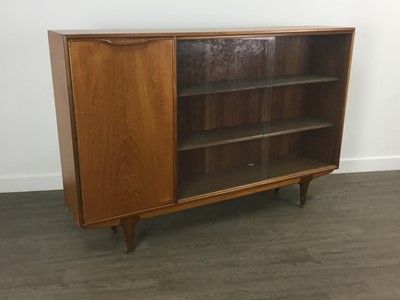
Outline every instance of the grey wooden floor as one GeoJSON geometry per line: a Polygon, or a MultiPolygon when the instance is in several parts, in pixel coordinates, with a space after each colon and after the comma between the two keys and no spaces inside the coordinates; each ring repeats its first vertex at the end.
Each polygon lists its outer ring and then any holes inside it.
{"type": "Polygon", "coordinates": [[[126,255],[122,232],[112,236],[108,229],[82,230],[75,225],[64,207],[61,191],[0,194],[0,299],[232,299],[307,299],[363,299],[400,299],[400,171],[390,172],[331,175],[312,182],[309,191],[310,200],[306,209],[298,208],[298,186],[284,187],[279,194],[268,192],[144,221],[137,226],[137,249],[133,255],[126,255]]]}

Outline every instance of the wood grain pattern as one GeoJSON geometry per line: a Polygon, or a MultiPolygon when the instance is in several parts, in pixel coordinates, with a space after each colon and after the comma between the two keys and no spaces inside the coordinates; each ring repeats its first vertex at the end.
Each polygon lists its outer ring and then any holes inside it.
{"type": "MultiPolygon", "coordinates": [[[[274,39],[274,55],[271,60],[273,61],[273,76],[276,77],[292,75],[313,74],[312,70],[310,68],[310,61],[312,56],[312,52],[311,54],[313,35],[292,35],[290,36],[279,36],[274,39]]],[[[325,75],[335,77],[328,73],[327,74],[314,72],[314,74],[325,75]]]]}
{"type": "Polygon", "coordinates": [[[76,139],[75,124],[73,110],[73,104],[70,95],[70,75],[69,64],[66,40],[63,36],[49,32],[49,41],[52,73],[57,122],[59,146],[60,146],[60,153],[64,193],[64,200],[67,207],[74,219],[79,225],[83,224],[82,208],[80,188],[79,171],[79,165],[77,156],[76,139]]]}
{"type": "Polygon", "coordinates": [[[191,96],[184,99],[178,98],[178,139],[183,135],[210,129],[235,126],[251,123],[255,123],[264,121],[263,117],[266,103],[265,90],[246,90],[244,91],[229,92],[225,93],[191,96]]]}
{"type": "Polygon", "coordinates": [[[261,150],[266,140],[264,139],[252,139],[254,140],[240,141],[242,142],[224,144],[211,147],[201,148],[185,151],[179,151],[179,156],[178,193],[181,188],[185,188],[181,185],[182,179],[206,175],[231,169],[238,168],[252,164],[258,165],[265,161],[267,157],[261,150]]]}
{"type": "Polygon", "coordinates": [[[85,222],[92,222],[144,209],[165,205],[173,202],[173,84],[172,80],[173,66],[172,39],[162,39],[162,40],[132,45],[115,46],[100,41],[70,42],[70,50],[79,155],[82,186],[83,212],[85,222]]]}

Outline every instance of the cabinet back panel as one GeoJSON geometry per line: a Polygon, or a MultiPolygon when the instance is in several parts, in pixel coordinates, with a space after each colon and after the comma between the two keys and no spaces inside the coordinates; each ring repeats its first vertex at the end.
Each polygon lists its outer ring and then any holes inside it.
{"type": "Polygon", "coordinates": [[[304,89],[307,88],[303,85],[294,85],[290,86],[273,88],[269,100],[265,106],[265,109],[268,111],[263,115],[266,116],[265,121],[272,121],[282,119],[286,119],[291,118],[300,117],[304,115],[304,101],[308,101],[304,97],[304,89]]]}
{"type": "Polygon", "coordinates": [[[336,127],[331,127],[319,129],[273,137],[269,139],[268,155],[268,162],[272,163],[278,160],[291,159],[297,157],[305,158],[327,164],[334,164],[333,157],[333,146],[336,140],[335,140],[337,129],[336,127]]]}
{"type": "Polygon", "coordinates": [[[266,98],[264,90],[247,90],[241,91],[213,94],[185,97],[179,98],[178,105],[178,133],[185,133],[230,126],[241,125],[250,123],[261,122],[263,119],[266,98]]]}
{"type": "Polygon", "coordinates": [[[201,175],[218,172],[240,167],[246,166],[249,164],[256,164],[261,163],[263,159],[261,150],[263,145],[262,140],[253,140],[242,142],[217,146],[181,152],[179,158],[179,171],[180,177],[189,177],[201,175]]]}
{"type": "Polygon", "coordinates": [[[70,41],[70,54],[77,133],[77,139],[82,192],[84,222],[92,222],[138,211],[173,203],[174,136],[173,131],[173,39],[134,40],[126,44],[115,44],[102,41],[70,41]]]}
{"type": "Polygon", "coordinates": [[[294,85],[292,86],[274,88],[267,92],[265,89],[249,90],[231,92],[205,95],[191,96],[179,98],[178,105],[178,135],[184,133],[196,132],[204,130],[267,121],[299,117],[304,115],[304,106],[303,101],[307,101],[304,97],[304,85],[294,85]]]}
{"type": "Polygon", "coordinates": [[[346,81],[347,77],[350,59],[352,39],[352,34],[336,34],[334,35],[317,35],[313,37],[312,58],[310,63],[312,68],[311,71],[320,74],[327,74],[337,76],[341,81],[346,81]]]}
{"type": "Polygon", "coordinates": [[[310,72],[310,62],[312,46],[312,36],[285,36],[283,37],[276,37],[275,42],[275,46],[273,68],[273,75],[278,76],[292,74],[302,74],[310,72]]]}
{"type": "Polygon", "coordinates": [[[302,133],[302,142],[299,146],[299,150],[302,156],[328,164],[337,165],[337,161],[335,159],[336,148],[338,140],[339,131],[338,130],[339,126],[336,126],[328,128],[307,132],[302,133]]]}

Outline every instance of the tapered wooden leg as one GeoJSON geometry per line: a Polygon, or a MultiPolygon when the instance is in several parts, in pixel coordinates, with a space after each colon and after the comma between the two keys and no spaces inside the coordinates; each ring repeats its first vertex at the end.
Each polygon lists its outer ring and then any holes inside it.
{"type": "Polygon", "coordinates": [[[308,176],[301,178],[299,185],[300,185],[300,207],[303,208],[305,207],[307,194],[308,188],[310,183],[312,179],[312,176],[308,176]]]}
{"type": "Polygon", "coordinates": [[[123,227],[127,249],[127,253],[132,253],[134,250],[135,227],[140,218],[137,216],[132,216],[122,219],[121,218],[120,225],[123,227]]]}

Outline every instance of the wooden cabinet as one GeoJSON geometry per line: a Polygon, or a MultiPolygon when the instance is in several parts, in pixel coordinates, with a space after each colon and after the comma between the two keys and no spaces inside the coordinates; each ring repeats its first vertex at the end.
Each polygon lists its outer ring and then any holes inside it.
{"type": "Polygon", "coordinates": [[[133,250],[134,227],[139,220],[292,184],[300,184],[300,204],[304,207],[309,182],[338,168],[354,28],[283,28],[212,31],[152,32],[50,31],[49,36],[66,205],[81,227],[90,228],[121,225],[124,229],[129,252],[133,250]]]}

